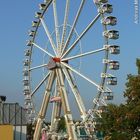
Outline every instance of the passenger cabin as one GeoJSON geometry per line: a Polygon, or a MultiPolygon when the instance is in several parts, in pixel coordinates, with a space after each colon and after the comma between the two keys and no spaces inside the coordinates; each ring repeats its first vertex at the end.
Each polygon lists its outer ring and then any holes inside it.
{"type": "Polygon", "coordinates": [[[32,46],[32,42],[33,41],[29,40],[26,45],[28,46],[32,46]]]}
{"type": "Polygon", "coordinates": [[[24,95],[26,95],[30,94],[30,91],[26,89],[25,91],[24,89],[24,95]]]}
{"type": "Polygon", "coordinates": [[[42,3],[43,4],[39,4],[39,9],[41,10],[45,10],[46,4],[42,3]]]}
{"type": "Polygon", "coordinates": [[[33,105],[27,104],[26,106],[25,104],[25,109],[27,109],[28,113],[27,111],[27,115],[29,112],[29,115],[31,110],[28,109],[33,109],[33,105]]]}
{"type": "Polygon", "coordinates": [[[28,59],[27,58],[24,62],[24,66],[29,66],[30,63],[28,59]]]}
{"type": "Polygon", "coordinates": [[[26,88],[25,86],[23,90],[24,94],[30,94],[29,86],[26,86],[26,88]]]}
{"type": "Polygon", "coordinates": [[[35,31],[31,30],[30,32],[29,30],[29,36],[32,37],[35,35],[35,31]]]}
{"type": "Polygon", "coordinates": [[[110,61],[109,64],[109,69],[114,70],[118,70],[119,68],[119,62],[117,61],[110,61]]]}
{"type": "Polygon", "coordinates": [[[107,16],[109,17],[104,17],[101,22],[101,23],[105,25],[109,25],[113,26],[117,24],[117,18],[112,16],[107,16]]]}
{"type": "Polygon", "coordinates": [[[31,100],[31,96],[30,95],[26,95],[25,98],[25,100],[31,100]]]}
{"type": "Polygon", "coordinates": [[[113,6],[110,4],[106,4],[102,5],[102,9],[101,7],[103,13],[109,13],[109,14],[113,12],[113,6]]]}
{"type": "Polygon", "coordinates": [[[103,97],[105,98],[103,99],[108,100],[113,100],[113,95],[107,95],[103,97]]]}
{"type": "Polygon", "coordinates": [[[32,21],[32,27],[37,27],[38,25],[38,21],[32,21]]]}
{"type": "Polygon", "coordinates": [[[25,56],[30,56],[31,52],[32,51],[28,49],[28,50],[25,51],[25,56]]]}
{"type": "Polygon", "coordinates": [[[94,2],[95,4],[106,3],[109,1],[107,0],[94,0],[94,2]]]}
{"type": "Polygon", "coordinates": [[[35,15],[36,18],[41,18],[42,14],[41,12],[36,12],[35,15]]]}
{"type": "Polygon", "coordinates": [[[114,45],[110,45],[109,48],[109,52],[112,54],[120,54],[120,46],[114,45]]]}
{"type": "Polygon", "coordinates": [[[29,76],[29,71],[28,70],[24,70],[23,72],[23,76],[29,76]]]}
{"type": "Polygon", "coordinates": [[[107,80],[107,84],[110,85],[117,85],[117,78],[115,77],[108,77],[107,80]]]}
{"type": "Polygon", "coordinates": [[[103,36],[109,39],[118,39],[119,37],[119,31],[113,30],[107,30],[109,31],[104,31],[103,34],[103,36]]]}
{"type": "Polygon", "coordinates": [[[29,106],[33,106],[33,102],[32,104],[31,100],[26,100],[24,104],[24,105],[29,106]]]}
{"type": "Polygon", "coordinates": [[[23,81],[24,86],[28,86],[29,84],[29,80],[25,79],[23,81]]]}
{"type": "Polygon", "coordinates": [[[98,109],[99,113],[107,112],[106,111],[106,106],[99,106],[98,109]]]}

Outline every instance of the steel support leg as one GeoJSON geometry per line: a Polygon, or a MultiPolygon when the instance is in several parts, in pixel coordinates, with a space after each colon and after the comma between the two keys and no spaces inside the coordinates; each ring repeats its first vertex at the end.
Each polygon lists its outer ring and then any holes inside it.
{"type": "Polygon", "coordinates": [[[64,115],[67,129],[68,135],[69,136],[68,140],[77,140],[76,132],[75,131],[75,127],[73,122],[72,115],[70,110],[70,106],[69,106],[67,94],[64,84],[64,76],[62,72],[62,68],[61,70],[60,68],[56,70],[57,77],[58,79],[58,83],[60,88],[60,92],[62,100],[62,106],[64,111],[64,115]]]}
{"type": "Polygon", "coordinates": [[[85,126],[86,129],[85,129],[88,135],[90,135],[90,133],[87,126],[88,126],[87,115],[85,107],[83,101],[81,97],[78,89],[73,79],[73,77],[72,73],[69,69],[63,68],[63,71],[70,86],[74,95],[78,106],[80,111],[81,117],[84,122],[85,126]]]}
{"type": "MultiPolygon", "coordinates": [[[[62,101],[53,103],[53,108],[51,122],[51,126],[50,131],[52,131],[57,132],[58,130],[58,123],[60,119],[61,109],[62,103],[60,102],[62,101]]],[[[56,89],[54,97],[55,96],[59,96],[60,98],[60,92],[58,86],[58,82],[56,79],[56,84],[55,89],[56,89]]]]}
{"type": "Polygon", "coordinates": [[[79,92],[77,87],[75,83],[74,82],[73,78],[72,77],[71,71],[65,68],[63,68],[63,71],[69,84],[74,95],[78,106],[80,111],[80,113],[81,117],[84,121],[86,117],[86,110],[82,99],[79,92]]]}
{"type": "Polygon", "coordinates": [[[55,73],[53,70],[48,79],[48,81],[46,89],[43,100],[40,111],[38,117],[36,126],[33,140],[40,140],[40,136],[42,127],[43,121],[45,117],[49,101],[50,97],[50,94],[52,87],[54,81],[55,73]]]}

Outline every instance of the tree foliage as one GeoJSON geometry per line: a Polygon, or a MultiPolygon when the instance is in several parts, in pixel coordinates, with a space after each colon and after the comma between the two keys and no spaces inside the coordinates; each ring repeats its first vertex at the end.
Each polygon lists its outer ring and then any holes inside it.
{"type": "Polygon", "coordinates": [[[116,105],[112,104],[108,105],[107,110],[107,111],[103,113],[102,123],[101,124],[99,128],[98,126],[98,129],[104,131],[107,136],[111,136],[110,140],[129,140],[136,135],[137,135],[138,139],[140,139],[140,98],[140,59],[136,59],[136,64],[138,72],[136,75],[129,74],[127,77],[126,88],[124,92],[124,96],[126,100],[126,104],[116,105]]]}

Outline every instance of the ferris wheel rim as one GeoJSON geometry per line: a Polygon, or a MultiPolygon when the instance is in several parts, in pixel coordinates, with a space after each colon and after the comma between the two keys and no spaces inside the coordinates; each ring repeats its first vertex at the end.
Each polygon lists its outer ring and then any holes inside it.
{"type": "MultiPolygon", "coordinates": [[[[52,4],[53,0],[52,0],[48,1],[48,3],[46,4],[46,8],[45,8],[40,16],[37,27],[36,27],[34,36],[33,37],[32,42],[34,42],[36,37],[36,34],[38,30],[40,23],[41,25],[41,20],[42,20],[45,13],[51,4],[52,4]]],[[[97,16],[97,18],[104,15],[105,14],[99,13],[97,16]]],[[[31,47],[31,52],[33,48],[33,45],[37,45],[35,44],[34,43],[31,47]]],[[[108,68],[107,67],[107,65],[103,66],[106,67],[104,69],[108,68]]],[[[81,3],[83,2],[83,4],[85,0],[83,0],[81,3]]],[[[31,60],[31,54],[30,56],[30,62],[31,60]]],[[[106,28],[106,25],[103,26],[106,28]]],[[[101,85],[104,85],[104,81],[103,84],[101,85]]],[[[53,57],[54,56],[50,55],[51,56],[53,57]]],[[[96,18],[96,17],[95,16],[95,18],[96,18]]],[[[63,59],[63,56],[62,57],[63,59]]],[[[100,98],[100,97],[99,96],[99,98],[100,98]]]]}
{"type": "MultiPolygon", "coordinates": [[[[32,40],[33,44],[31,44],[31,53],[29,57],[30,62],[31,60],[33,47],[34,45],[39,48],[39,46],[36,46],[38,45],[34,43],[36,38],[36,34],[38,31],[39,26],[41,23],[42,21],[42,23],[45,22],[41,20],[43,19],[45,13],[51,4],[52,4],[53,0],[49,0],[49,2],[50,3],[46,4],[46,8],[45,9],[40,16],[38,23],[38,24],[35,30],[35,34],[33,36],[32,40]]],[[[97,97],[97,101],[99,100],[102,95],[103,92],[104,94],[104,88],[106,80],[106,77],[101,77],[101,80],[100,85],[99,83],[97,87],[98,91],[96,99],[97,97]]],[[[103,47],[103,48],[95,50],[92,52],[86,52],[80,55],[82,56],[82,57],[87,55],[91,53],[96,53],[96,51],[99,52],[97,51],[102,51],[102,49],[105,53],[104,59],[108,60],[109,56],[109,50],[103,47]]],[[[65,66],[68,64],[64,63],[64,62],[69,59],[75,59],[77,57],[81,57],[77,55],[78,56],[73,56],[70,58],[71,57],[67,58],[67,56],[65,59],[65,55],[67,55],[67,51],[69,53],[69,49],[68,51],[66,49],[66,53],[65,51],[63,55],[63,52],[61,55],[62,59],[62,63],[63,67],[65,64],[65,66]]],[[[105,63],[103,65],[103,71],[101,71],[105,74],[106,74],[108,69],[108,65],[109,64],[105,63]]],[[[104,17],[104,13],[100,13],[97,15],[97,19],[99,17],[101,17],[102,20],[104,17]]],[[[55,56],[54,56],[48,52],[42,49],[42,51],[43,51],[48,55],[53,58],[55,57],[55,56]]],[[[109,39],[104,36],[105,41],[104,45],[108,45],[108,41],[109,39]]],[[[106,31],[107,31],[107,25],[102,24],[103,26],[103,30],[106,31]]],[[[31,68],[29,64],[29,70],[31,71],[33,68],[31,68]]],[[[29,79],[31,79],[31,75],[29,72],[29,79]]],[[[61,42],[62,44],[62,40],[64,39],[60,38],[62,39],[61,42]]],[[[55,52],[55,47],[54,49],[53,47],[54,51],[55,52]]],[[[55,53],[56,56],[57,58],[57,54],[55,53]]],[[[36,68],[39,67],[39,66],[37,66],[36,67],[36,68]]],[[[95,21],[96,19],[96,18],[95,16],[95,21]]],[[[87,80],[90,81],[90,79],[87,80]]],[[[107,89],[108,91],[110,90],[108,89],[107,89]]],[[[93,22],[94,24],[94,19],[93,22]]],[[[94,84],[96,85],[95,82],[94,84]]],[[[82,0],[84,1],[86,0],[82,0]]],[[[40,64],[40,66],[40,68],[41,66],[40,64]]],[[[34,70],[35,68],[34,66],[34,70]]],[[[29,86],[31,87],[31,85],[29,86]]],[[[31,90],[31,88],[29,89],[31,90]]],[[[82,35],[81,36],[82,38],[82,35]]],[[[71,52],[71,49],[70,50],[71,52]]],[[[92,81],[91,82],[92,84],[92,81]]]]}

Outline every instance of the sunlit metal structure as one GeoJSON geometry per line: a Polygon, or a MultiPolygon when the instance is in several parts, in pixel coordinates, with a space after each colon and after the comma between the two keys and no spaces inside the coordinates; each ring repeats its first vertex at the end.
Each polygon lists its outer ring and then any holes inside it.
{"type": "MultiPolygon", "coordinates": [[[[112,16],[107,15],[113,12],[113,8],[111,4],[108,4],[108,0],[87,0],[89,1],[81,0],[76,0],[75,4],[79,5],[78,9],[74,8],[75,5],[71,5],[72,2],[74,4],[74,0],[60,0],[62,1],[54,0],[45,0],[44,3],[38,5],[40,9],[35,15],[36,20],[32,22],[32,28],[29,32],[30,39],[27,43],[28,48],[25,52],[24,70],[23,73],[24,77],[23,82],[24,87],[25,103],[25,107],[27,110],[28,118],[30,122],[34,121],[36,119],[36,124],[34,136],[34,140],[39,140],[44,120],[47,112],[49,103],[53,103],[51,119],[51,123],[50,127],[47,132],[52,140],[59,137],[59,134],[57,130],[57,126],[60,119],[61,113],[63,109],[66,124],[67,132],[67,139],[71,140],[75,140],[79,139],[76,132],[80,135],[79,129],[84,129],[87,139],[94,139],[93,136],[94,130],[96,126],[96,121],[95,116],[101,117],[101,113],[103,112],[107,102],[113,99],[113,94],[109,86],[116,85],[117,83],[117,78],[113,75],[108,72],[108,68],[111,70],[119,70],[119,62],[115,60],[110,60],[110,55],[116,55],[120,53],[120,47],[113,44],[109,44],[109,40],[115,40],[119,38],[119,32],[116,30],[108,29],[108,26],[112,27],[117,24],[117,18],[112,16]],[[77,59],[79,59],[78,63],[82,62],[80,58],[84,59],[89,56],[97,54],[97,55],[101,53],[103,54],[102,59],[103,64],[102,65],[103,69],[100,73],[102,75],[95,75],[95,77],[100,77],[100,84],[85,75],[74,67],[73,62],[77,62],[77,59]],[[81,45],[81,41],[87,34],[97,22],[101,22],[103,29],[101,36],[103,35],[104,43],[96,49],[91,47],[89,51],[82,52],[81,45]],[[90,98],[93,98],[93,108],[87,111],[81,96],[77,85],[75,81],[74,74],[75,74],[87,81],[95,87],[97,88],[97,94],[94,98],[92,94],[90,98]],[[91,7],[95,5],[97,8],[97,13],[87,26],[78,35],[78,28],[80,30],[82,24],[81,22],[79,26],[77,25],[86,4],[86,3],[90,3],[91,7]],[[68,96],[67,83],[72,92],[76,101],[80,114],[81,122],[75,124],[73,121],[73,116],[71,112],[68,96]],[[40,90],[42,93],[44,86],[44,95],[40,110],[36,118],[35,114],[35,106],[33,100],[36,93],[40,90]],[[35,72],[40,70],[40,68],[44,70],[40,73],[44,76],[38,83],[32,78],[35,77],[38,79],[40,74],[35,74],[35,72]],[[41,63],[37,60],[43,55],[43,62],[41,63]],[[47,36],[39,38],[43,31],[47,36]],[[61,4],[65,7],[65,10],[62,12],[61,4]],[[58,23],[60,19],[63,20],[62,24],[58,23]],[[73,17],[71,16],[74,11],[76,15],[73,17]],[[69,20],[72,20],[72,24],[69,23],[69,20]],[[51,28],[55,29],[51,32],[49,31],[53,29],[51,28]],[[41,43],[45,40],[45,44],[41,43]]],[[[87,13],[86,13],[87,17],[83,18],[89,18],[87,13]]],[[[87,43],[89,38],[86,38],[87,43]]],[[[88,60],[91,61],[92,64],[92,60],[88,60]]]]}

